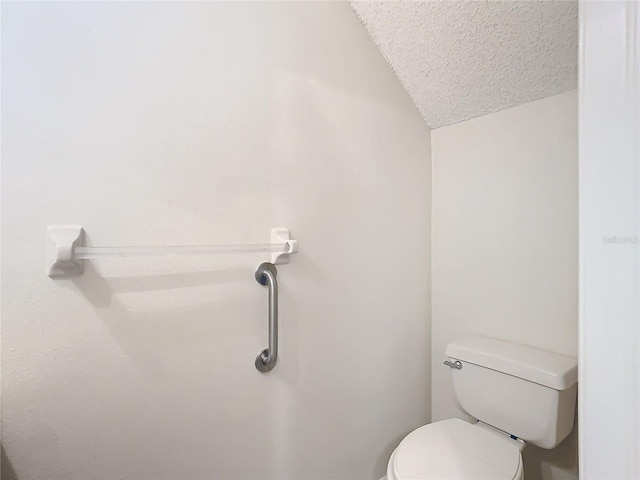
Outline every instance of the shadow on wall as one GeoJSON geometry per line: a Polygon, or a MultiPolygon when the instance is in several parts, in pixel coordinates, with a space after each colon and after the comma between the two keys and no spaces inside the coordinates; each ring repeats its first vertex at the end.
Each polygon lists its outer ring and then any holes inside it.
{"type": "Polygon", "coordinates": [[[7,456],[3,446],[1,446],[0,473],[0,480],[19,480],[12,465],[7,456]]]}
{"type": "Polygon", "coordinates": [[[578,436],[577,419],[575,419],[576,426],[566,439],[558,445],[555,449],[547,450],[528,444],[523,452],[524,470],[527,478],[534,478],[541,479],[545,478],[570,479],[578,479],[578,436]]]}
{"type": "Polygon", "coordinates": [[[178,285],[182,288],[245,281],[254,274],[250,269],[231,269],[212,271],[104,279],[90,263],[86,262],[84,274],[80,277],[73,277],[65,287],[75,289],[94,307],[94,311],[117,340],[122,348],[141,370],[149,374],[162,374],[162,364],[158,353],[178,344],[193,344],[202,338],[213,338],[226,334],[231,335],[231,331],[222,331],[216,323],[211,321],[212,312],[230,310],[237,301],[233,298],[202,303],[187,307],[182,306],[174,310],[168,309],[135,315],[138,322],[131,322],[131,313],[118,299],[116,294],[128,292],[159,291],[174,288],[178,285]],[[189,318],[191,328],[187,329],[182,327],[184,318],[189,318]],[[172,335],[162,335],[163,331],[171,331],[172,335]],[[154,320],[151,325],[143,320],[154,320]],[[154,341],[140,341],[143,339],[154,341]]]}

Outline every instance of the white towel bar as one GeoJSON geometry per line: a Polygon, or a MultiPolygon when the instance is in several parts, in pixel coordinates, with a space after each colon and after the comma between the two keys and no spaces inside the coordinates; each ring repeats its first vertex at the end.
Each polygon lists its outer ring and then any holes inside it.
{"type": "Polygon", "coordinates": [[[84,260],[109,257],[120,257],[206,255],[253,253],[269,253],[272,264],[283,264],[289,262],[289,255],[298,252],[298,241],[290,239],[289,229],[283,228],[275,228],[271,230],[271,243],[265,244],[207,245],[140,246],[100,246],[86,247],[84,229],[79,225],[47,226],[46,261],[47,275],[51,277],[78,275],[82,274],[84,269],[84,260]]]}

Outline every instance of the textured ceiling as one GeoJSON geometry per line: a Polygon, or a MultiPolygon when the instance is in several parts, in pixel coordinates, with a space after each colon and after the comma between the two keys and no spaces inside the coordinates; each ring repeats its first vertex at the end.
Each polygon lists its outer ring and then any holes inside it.
{"type": "Polygon", "coordinates": [[[448,1],[386,2],[352,1],[352,6],[378,47],[386,58],[429,125],[434,129],[576,88],[577,84],[578,29],[578,4],[574,1],[448,1]]]}

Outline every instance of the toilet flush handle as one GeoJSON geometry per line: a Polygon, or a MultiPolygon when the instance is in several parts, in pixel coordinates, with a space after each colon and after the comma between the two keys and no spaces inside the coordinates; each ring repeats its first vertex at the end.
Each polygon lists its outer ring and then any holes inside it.
{"type": "Polygon", "coordinates": [[[443,362],[444,364],[445,365],[451,368],[461,370],[463,366],[461,362],[458,360],[454,361],[456,362],[452,362],[449,360],[447,360],[443,362]]]}

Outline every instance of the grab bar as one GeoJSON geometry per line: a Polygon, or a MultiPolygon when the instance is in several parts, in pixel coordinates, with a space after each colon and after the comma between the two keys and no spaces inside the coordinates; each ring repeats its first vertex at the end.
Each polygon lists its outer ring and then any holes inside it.
{"type": "Polygon", "coordinates": [[[261,351],[255,359],[255,365],[258,370],[263,373],[271,371],[275,366],[277,362],[278,352],[278,289],[276,277],[277,275],[277,269],[272,263],[266,262],[260,265],[255,273],[255,277],[258,283],[269,286],[269,332],[268,334],[269,346],[261,351]]]}

